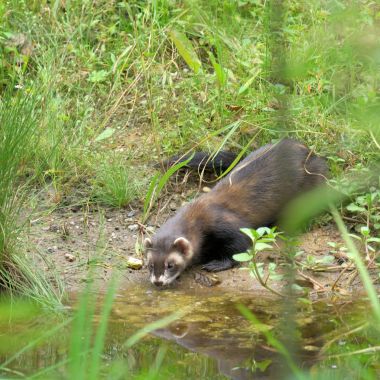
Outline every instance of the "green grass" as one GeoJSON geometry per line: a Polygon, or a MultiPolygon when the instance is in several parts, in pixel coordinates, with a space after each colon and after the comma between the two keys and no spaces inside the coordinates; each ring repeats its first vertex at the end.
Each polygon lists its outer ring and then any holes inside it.
{"type": "MultiPolygon", "coordinates": [[[[32,264],[21,241],[27,241],[24,228],[25,211],[32,191],[53,187],[57,196],[53,202],[93,202],[108,207],[124,207],[132,203],[143,209],[145,220],[172,173],[167,171],[159,180],[151,165],[174,153],[187,152],[193,149],[215,152],[222,148],[243,153],[282,136],[291,136],[304,142],[316,152],[328,158],[331,170],[331,184],[349,195],[351,203],[340,210],[343,217],[351,219],[353,232],[367,231],[360,239],[364,248],[372,247],[378,252],[377,238],[379,231],[379,174],[376,170],[380,151],[380,96],[379,92],[380,74],[380,9],[374,1],[285,1],[282,15],[271,1],[186,0],[178,3],[171,0],[141,1],[75,0],[65,1],[7,0],[0,3],[0,283],[8,289],[51,304],[62,296],[55,295],[51,285],[32,264]],[[366,178],[372,172],[370,181],[353,184],[351,178],[366,178]]],[[[86,330],[84,343],[76,341],[72,349],[72,370],[83,371],[79,348],[89,350],[91,330],[86,330]]],[[[357,264],[375,309],[375,296],[359,260],[357,264]]],[[[100,354],[105,328],[104,321],[93,351],[100,354]]],[[[333,214],[352,253],[353,248],[338,215],[333,214]]],[[[93,316],[93,311],[89,307],[79,319],[83,332],[86,316],[93,316]]],[[[95,378],[99,372],[98,364],[93,362],[91,374],[95,378]]],[[[316,211],[305,207],[304,213],[316,211]]]]}
{"type": "MultiPolygon", "coordinates": [[[[92,2],[70,1],[66,8],[59,2],[46,6],[42,3],[9,1],[2,6],[3,22],[1,29],[4,68],[0,82],[6,84],[10,78],[27,87],[32,83],[50,91],[44,100],[42,144],[34,152],[28,163],[32,170],[38,169],[40,181],[53,180],[63,195],[95,176],[101,166],[104,155],[111,151],[125,159],[127,166],[156,161],[162,157],[192,148],[198,141],[204,141],[199,148],[214,150],[224,139],[224,135],[212,136],[213,132],[239,119],[240,127],[227,143],[234,149],[239,149],[257,133],[252,145],[257,146],[285,134],[299,138],[323,154],[341,158],[342,162],[334,170],[340,172],[355,165],[373,160],[377,153],[376,142],[378,131],[373,128],[371,137],[368,129],[378,121],[375,111],[371,113],[371,123],[363,122],[363,115],[377,106],[376,84],[379,79],[376,34],[377,9],[369,2],[353,8],[344,3],[341,7],[324,3],[288,2],[282,37],[287,47],[284,52],[287,63],[284,80],[276,82],[270,62],[275,55],[269,22],[270,12],[264,2],[186,1],[179,6],[169,1],[146,3],[135,0],[131,2],[92,2]],[[12,46],[12,37],[21,33],[35,46],[30,57],[22,55],[22,46],[12,46]],[[277,113],[283,95],[287,97],[288,116],[285,120],[274,117],[277,113]],[[111,128],[116,132],[106,140],[95,141],[105,128],[111,128]],[[14,62],[25,60],[22,71],[14,62]]],[[[82,189],[83,196],[88,196],[92,189],[82,189]]],[[[134,170],[134,177],[141,178],[138,170],[134,170]]],[[[114,169],[114,164],[108,160],[110,169],[114,169]]]]}
{"type": "Polygon", "coordinates": [[[143,188],[143,181],[138,182],[134,177],[134,175],[131,169],[124,166],[126,164],[120,163],[115,163],[109,164],[105,163],[99,167],[99,168],[95,175],[93,182],[93,196],[95,200],[104,205],[114,207],[124,207],[128,205],[133,201],[138,198],[143,188]]]}
{"type": "Polygon", "coordinates": [[[36,93],[23,94],[17,91],[13,95],[10,90],[5,93],[0,104],[0,208],[0,286],[12,293],[25,295],[50,306],[56,306],[60,301],[61,296],[60,283],[56,283],[56,290],[40,270],[36,270],[32,258],[27,256],[25,245],[21,243],[25,235],[23,231],[23,224],[20,220],[23,208],[27,203],[28,178],[20,177],[20,172],[25,164],[29,153],[33,146],[32,142],[36,142],[35,135],[38,135],[37,114],[41,103],[36,93]]]}

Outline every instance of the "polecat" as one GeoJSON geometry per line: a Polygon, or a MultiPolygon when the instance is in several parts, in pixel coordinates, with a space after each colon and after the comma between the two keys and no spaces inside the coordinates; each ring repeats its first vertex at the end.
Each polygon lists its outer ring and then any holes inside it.
{"type": "Polygon", "coordinates": [[[325,180],[328,170],[324,159],[314,155],[306,146],[294,140],[285,139],[275,144],[269,144],[253,152],[241,162],[209,192],[199,197],[183,207],[160,227],[152,239],[146,238],[144,244],[146,249],[151,282],[158,286],[170,284],[189,266],[196,263],[203,263],[203,269],[210,271],[222,271],[235,265],[232,255],[246,251],[250,245],[250,239],[239,230],[244,227],[253,228],[271,225],[277,220],[287,203],[301,193],[311,189],[325,180]]]}

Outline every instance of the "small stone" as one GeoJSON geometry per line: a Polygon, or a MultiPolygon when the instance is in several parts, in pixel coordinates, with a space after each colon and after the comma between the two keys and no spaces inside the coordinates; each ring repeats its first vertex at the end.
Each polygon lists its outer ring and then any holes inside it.
{"type": "Polygon", "coordinates": [[[111,236],[114,240],[117,236],[117,234],[113,232],[112,231],[111,236]]]}
{"type": "Polygon", "coordinates": [[[138,230],[139,228],[138,224],[131,224],[133,225],[129,225],[128,228],[131,232],[134,232],[138,230]]]}
{"type": "Polygon", "coordinates": [[[304,350],[311,352],[318,352],[320,351],[320,347],[319,347],[312,345],[306,345],[302,348],[304,348],[304,350]]]}
{"type": "Polygon", "coordinates": [[[205,193],[207,193],[211,191],[211,188],[210,188],[206,186],[202,188],[202,191],[205,193]]]}
{"type": "Polygon", "coordinates": [[[70,262],[74,262],[76,258],[74,255],[68,253],[67,252],[64,256],[66,260],[70,262]]]}
{"type": "Polygon", "coordinates": [[[58,225],[56,225],[52,224],[51,226],[50,224],[49,230],[52,232],[59,232],[60,229],[58,225]]]}
{"type": "Polygon", "coordinates": [[[205,274],[200,272],[195,272],[194,275],[195,282],[207,287],[212,287],[220,284],[222,282],[221,281],[218,276],[214,274],[208,275],[205,274]]]}
{"type": "Polygon", "coordinates": [[[142,268],[143,264],[143,261],[140,259],[133,257],[128,257],[126,264],[126,265],[128,268],[137,270],[142,268]]]}
{"type": "Polygon", "coordinates": [[[53,253],[53,252],[57,251],[57,246],[51,246],[53,247],[48,247],[47,250],[49,253],[53,253]]]}
{"type": "Polygon", "coordinates": [[[151,234],[155,232],[155,227],[151,226],[149,226],[146,228],[146,232],[151,233],[151,234]]]}
{"type": "Polygon", "coordinates": [[[79,205],[75,205],[71,207],[71,211],[75,213],[79,211],[81,208],[81,206],[79,205]]]}
{"type": "Polygon", "coordinates": [[[171,202],[169,206],[171,211],[173,211],[177,210],[177,205],[173,202],[171,202]]]}
{"type": "Polygon", "coordinates": [[[136,213],[136,211],[131,211],[127,213],[128,218],[129,217],[133,217],[136,213]]]}
{"type": "Polygon", "coordinates": [[[110,222],[112,221],[112,218],[108,218],[107,221],[110,222]]]}

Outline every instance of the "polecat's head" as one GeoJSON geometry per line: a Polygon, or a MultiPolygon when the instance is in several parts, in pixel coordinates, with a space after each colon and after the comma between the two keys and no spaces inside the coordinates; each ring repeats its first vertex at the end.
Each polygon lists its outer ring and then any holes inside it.
{"type": "Polygon", "coordinates": [[[193,254],[193,250],[190,241],[183,237],[178,237],[170,244],[160,244],[153,239],[146,238],[144,244],[147,257],[148,266],[150,273],[150,281],[157,286],[167,285],[173,282],[184,270],[187,266],[193,254]]]}

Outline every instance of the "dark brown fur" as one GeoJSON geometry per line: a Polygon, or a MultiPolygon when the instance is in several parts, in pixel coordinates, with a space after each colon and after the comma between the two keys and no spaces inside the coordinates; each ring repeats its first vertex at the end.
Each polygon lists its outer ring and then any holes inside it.
{"type": "Polygon", "coordinates": [[[194,263],[205,263],[204,270],[217,271],[229,268],[233,265],[232,255],[237,253],[246,251],[250,244],[249,240],[239,229],[244,227],[256,228],[273,224],[279,217],[285,206],[299,194],[308,190],[323,182],[328,171],[325,160],[312,154],[303,144],[291,139],[285,139],[276,144],[269,144],[257,150],[244,159],[232,172],[218,183],[213,189],[182,208],[159,229],[148,246],[151,251],[152,270],[157,269],[157,273],[163,270],[166,256],[173,251],[183,254],[186,259],[186,267],[194,263]],[[173,247],[173,242],[180,237],[187,239],[190,244],[192,254],[188,254],[187,247],[182,245],[173,247]]]}

